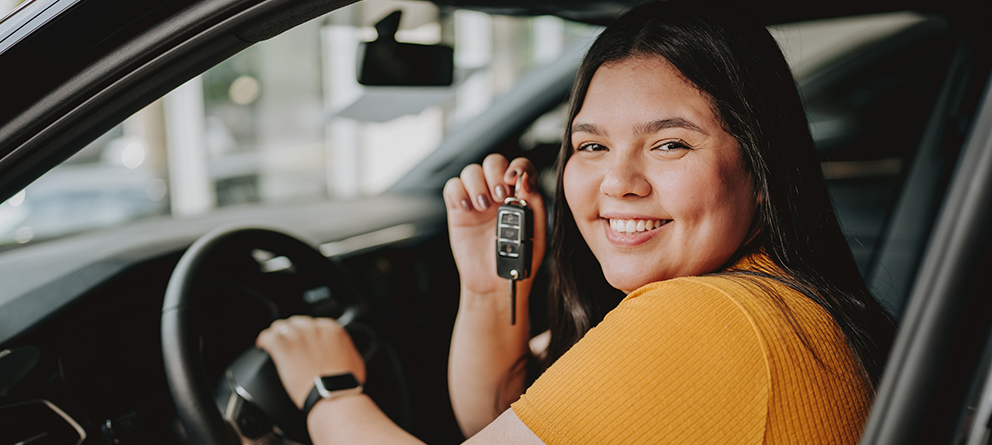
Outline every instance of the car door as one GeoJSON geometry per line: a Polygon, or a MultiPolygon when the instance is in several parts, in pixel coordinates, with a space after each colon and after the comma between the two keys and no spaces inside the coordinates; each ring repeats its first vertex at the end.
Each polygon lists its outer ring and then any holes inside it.
{"type": "MultiPolygon", "coordinates": [[[[988,443],[989,420],[987,408],[978,416],[979,401],[988,397],[989,336],[992,319],[992,231],[988,222],[992,214],[992,77],[981,75],[959,86],[977,99],[974,112],[965,112],[967,132],[934,228],[927,239],[925,253],[914,282],[907,306],[862,440],[862,444],[887,444],[988,443]]],[[[980,66],[984,66],[988,53],[974,60],[980,66]]]]}

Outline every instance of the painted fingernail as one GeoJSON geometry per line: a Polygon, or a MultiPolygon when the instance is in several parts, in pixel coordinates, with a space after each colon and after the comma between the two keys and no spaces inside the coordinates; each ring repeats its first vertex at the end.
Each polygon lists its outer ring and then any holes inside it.
{"type": "Polygon", "coordinates": [[[523,173],[520,180],[522,188],[525,192],[529,194],[533,192],[533,185],[527,173],[523,173]]]}
{"type": "Polygon", "coordinates": [[[482,209],[486,209],[489,207],[490,203],[489,198],[485,195],[479,195],[476,199],[479,205],[482,209]]]}
{"type": "Polygon", "coordinates": [[[503,201],[505,199],[506,195],[506,190],[504,186],[502,185],[497,185],[494,189],[494,194],[499,201],[503,201]]]}
{"type": "Polygon", "coordinates": [[[461,207],[465,210],[471,210],[472,208],[471,202],[467,198],[463,198],[460,202],[461,207]]]}

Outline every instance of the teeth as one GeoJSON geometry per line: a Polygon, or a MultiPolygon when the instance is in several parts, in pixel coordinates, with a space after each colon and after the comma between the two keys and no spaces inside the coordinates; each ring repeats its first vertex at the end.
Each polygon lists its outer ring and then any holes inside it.
{"type": "Polygon", "coordinates": [[[642,220],[644,219],[635,220],[609,219],[611,229],[618,232],[629,234],[651,230],[659,227],[664,224],[662,220],[642,220]]]}

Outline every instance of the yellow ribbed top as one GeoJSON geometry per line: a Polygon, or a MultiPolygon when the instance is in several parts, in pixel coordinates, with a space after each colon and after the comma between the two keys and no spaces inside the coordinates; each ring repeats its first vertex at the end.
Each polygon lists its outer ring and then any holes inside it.
{"type": "MultiPolygon", "coordinates": [[[[631,293],[550,368],[511,406],[515,413],[546,444],[631,444],[654,443],[677,444],[854,444],[858,439],[871,404],[871,390],[841,332],[825,310],[798,292],[772,279],[727,275],[681,278],[649,284],[631,293]],[[806,337],[808,347],[796,332],[797,326],[806,337]],[[783,305],[795,320],[791,324],[783,305]]],[[[758,262],[770,264],[764,257],[754,256],[737,265],[745,268],[758,262]]]]}

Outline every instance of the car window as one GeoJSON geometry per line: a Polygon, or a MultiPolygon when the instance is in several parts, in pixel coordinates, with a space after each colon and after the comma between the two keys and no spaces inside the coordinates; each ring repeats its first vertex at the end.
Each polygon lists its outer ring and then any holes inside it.
{"type": "Polygon", "coordinates": [[[897,318],[901,315],[927,238],[936,215],[956,152],[939,137],[949,116],[937,103],[939,96],[948,101],[946,90],[941,93],[954,58],[946,24],[939,19],[907,15],[904,21],[890,35],[872,40],[847,52],[836,65],[808,75],[800,84],[812,131],[820,156],[823,173],[840,223],[845,232],[854,257],[872,292],[897,318]],[[922,67],[919,60],[931,61],[922,67]]]}
{"type": "Polygon", "coordinates": [[[444,137],[487,109],[495,99],[512,88],[521,76],[555,60],[571,42],[588,40],[595,27],[552,17],[511,17],[466,10],[442,10],[428,2],[371,1],[346,7],[253,46],[210,69],[129,118],[0,206],[0,248],[9,248],[98,227],[114,226],[149,217],[196,216],[234,205],[360,197],[380,194],[437,147],[444,137]],[[454,84],[450,87],[366,87],[357,83],[359,42],[376,40],[375,22],[398,9],[403,13],[396,39],[403,42],[451,45],[454,49],[454,84]]]}
{"type": "MultiPolygon", "coordinates": [[[[190,81],[123,122],[0,206],[0,248],[9,248],[85,230],[114,226],[149,217],[190,217],[230,206],[257,203],[352,198],[379,194],[433,151],[444,137],[484,111],[525,74],[555,60],[571,42],[587,41],[598,28],[551,17],[519,18],[459,10],[441,10],[428,3],[372,1],[349,6],[245,50],[190,81]],[[455,47],[455,84],[451,87],[363,87],[356,82],[358,42],[376,39],[373,23],[398,8],[404,13],[397,39],[426,44],[444,43],[455,47]]],[[[918,65],[918,57],[939,51],[932,34],[942,32],[935,20],[911,12],[787,24],[771,28],[796,73],[836,209],[862,273],[870,274],[890,214],[926,120],[941,70],[938,64],[918,65]]],[[[553,190],[554,162],[566,113],[562,105],[534,122],[515,144],[541,167],[544,190],[553,190]]]]}

